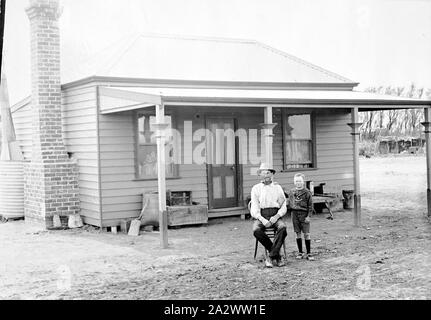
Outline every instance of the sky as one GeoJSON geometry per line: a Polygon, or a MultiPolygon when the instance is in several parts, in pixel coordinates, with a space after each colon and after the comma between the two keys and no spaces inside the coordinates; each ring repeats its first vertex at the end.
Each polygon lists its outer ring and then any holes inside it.
{"type": "MultiPolygon", "coordinates": [[[[63,13],[60,19],[62,53],[71,52],[71,56],[89,56],[124,36],[137,32],[250,39],[257,40],[339,74],[360,83],[360,89],[370,86],[407,86],[412,82],[421,87],[431,88],[431,0],[239,0],[62,0],[63,13]]],[[[4,45],[5,68],[8,81],[10,101],[12,105],[30,94],[30,53],[29,22],[24,9],[28,6],[29,0],[7,0],[4,45]]]]}

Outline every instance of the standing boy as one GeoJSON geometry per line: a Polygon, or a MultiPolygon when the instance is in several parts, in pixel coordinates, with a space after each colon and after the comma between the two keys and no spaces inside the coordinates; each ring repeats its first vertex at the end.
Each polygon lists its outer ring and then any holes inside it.
{"type": "Polygon", "coordinates": [[[313,210],[313,201],[311,192],[305,188],[305,177],[303,173],[299,173],[294,176],[294,183],[295,187],[289,191],[288,198],[288,209],[290,209],[294,231],[296,234],[296,239],[298,251],[297,259],[301,259],[314,260],[310,253],[311,249],[310,228],[310,220],[313,210]],[[303,253],[301,232],[304,233],[306,250],[306,254],[303,253]]]}

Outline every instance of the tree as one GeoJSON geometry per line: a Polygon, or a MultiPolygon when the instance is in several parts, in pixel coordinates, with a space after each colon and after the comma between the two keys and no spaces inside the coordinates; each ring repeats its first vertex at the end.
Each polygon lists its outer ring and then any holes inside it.
{"type": "MultiPolygon", "coordinates": [[[[382,133],[399,136],[402,135],[410,135],[414,136],[420,134],[421,128],[420,122],[423,121],[423,109],[393,109],[389,110],[371,111],[365,112],[362,118],[364,124],[361,131],[362,137],[366,139],[374,140],[375,136],[382,133]]],[[[375,87],[370,87],[364,90],[367,92],[421,99],[422,98],[431,96],[431,89],[419,88],[413,83],[406,87],[385,87],[381,86],[375,87]]]]}

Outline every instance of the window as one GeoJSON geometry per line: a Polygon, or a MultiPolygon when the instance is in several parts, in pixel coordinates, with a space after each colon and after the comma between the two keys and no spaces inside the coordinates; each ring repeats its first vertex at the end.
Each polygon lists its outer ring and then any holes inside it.
{"type": "Polygon", "coordinates": [[[284,148],[283,147],[284,155],[284,169],[289,170],[309,168],[315,168],[315,162],[314,140],[313,116],[311,113],[289,112],[283,112],[283,130],[284,134],[283,138],[284,148]]]}
{"type": "MultiPolygon", "coordinates": [[[[157,143],[155,135],[156,131],[153,124],[157,121],[155,115],[150,113],[138,113],[137,125],[138,129],[137,136],[138,136],[137,143],[137,178],[144,179],[153,179],[157,178],[158,171],[157,166],[157,143]]],[[[174,144],[172,135],[167,134],[165,149],[166,153],[165,157],[166,163],[166,177],[173,177],[177,176],[177,167],[174,161],[174,144]]],[[[169,115],[165,115],[165,121],[170,126],[166,129],[168,133],[172,127],[172,117],[169,115]]]]}

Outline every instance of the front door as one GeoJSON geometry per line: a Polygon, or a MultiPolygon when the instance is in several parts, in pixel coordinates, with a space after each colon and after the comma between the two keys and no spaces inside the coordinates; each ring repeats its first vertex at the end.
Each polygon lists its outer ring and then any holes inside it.
{"type": "Polygon", "coordinates": [[[207,156],[208,178],[209,208],[212,209],[234,207],[238,206],[238,181],[237,172],[238,168],[237,161],[237,149],[235,139],[235,119],[231,118],[207,118],[206,125],[210,133],[207,137],[207,156]]]}

